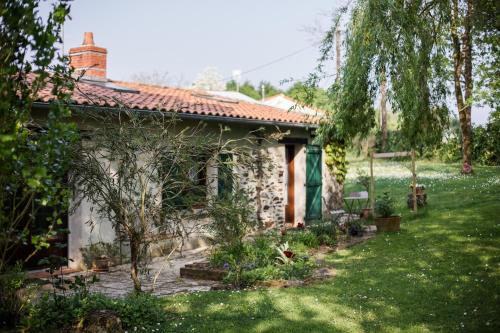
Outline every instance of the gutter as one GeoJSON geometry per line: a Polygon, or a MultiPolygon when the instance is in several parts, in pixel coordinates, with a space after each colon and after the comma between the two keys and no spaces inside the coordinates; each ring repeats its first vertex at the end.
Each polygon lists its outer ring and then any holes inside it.
{"type": "MultiPolygon", "coordinates": [[[[141,109],[128,109],[126,110],[142,114],[149,115],[158,113],[177,116],[181,119],[190,120],[195,120],[211,122],[218,122],[233,123],[255,125],[276,126],[298,128],[303,128],[307,130],[318,128],[318,124],[290,123],[291,122],[273,121],[231,117],[223,116],[218,116],[194,114],[178,112],[141,109]]],[[[119,109],[111,107],[93,106],[85,105],[70,105],[71,110],[82,111],[88,110],[104,112],[117,112],[119,109]]],[[[48,110],[50,107],[50,103],[46,102],[33,102],[33,108],[35,109],[48,110]]]]}

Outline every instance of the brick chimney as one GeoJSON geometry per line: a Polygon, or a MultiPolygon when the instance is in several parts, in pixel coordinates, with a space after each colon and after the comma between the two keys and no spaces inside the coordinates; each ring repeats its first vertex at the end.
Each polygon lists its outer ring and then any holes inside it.
{"type": "Polygon", "coordinates": [[[83,77],[84,79],[96,81],[106,81],[107,49],[95,46],[92,32],[85,32],[82,46],[69,49],[70,65],[75,69],[75,73],[79,75],[83,72],[85,73],[83,77]]]}

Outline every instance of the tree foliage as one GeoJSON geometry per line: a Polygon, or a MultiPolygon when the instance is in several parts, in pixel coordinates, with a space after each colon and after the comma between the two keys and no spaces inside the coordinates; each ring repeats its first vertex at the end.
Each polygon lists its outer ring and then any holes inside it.
{"type": "Polygon", "coordinates": [[[286,90],[286,95],[297,101],[302,104],[318,108],[322,110],[328,110],[331,102],[329,97],[328,92],[321,88],[317,87],[311,88],[305,82],[298,81],[293,84],[290,88],[286,90]]]}
{"type": "Polygon", "coordinates": [[[262,81],[255,87],[250,81],[246,81],[238,87],[236,80],[231,80],[226,83],[226,90],[231,91],[237,91],[256,100],[260,100],[262,97],[262,86],[264,86],[264,91],[265,97],[270,97],[281,93],[281,90],[274,86],[268,81],[262,81]]]}
{"type": "Polygon", "coordinates": [[[55,225],[61,222],[59,216],[67,207],[69,192],[63,183],[69,164],[71,143],[76,139],[75,126],[67,121],[70,114],[68,105],[74,85],[68,66],[67,59],[59,54],[56,43],[61,42],[61,31],[62,25],[69,15],[70,6],[68,1],[58,1],[54,3],[46,18],[41,18],[39,12],[40,0],[8,0],[0,2],[0,97],[0,169],[0,259],[0,273],[5,269],[19,244],[32,244],[36,250],[49,246],[46,239],[55,233],[55,225]],[[45,122],[36,121],[32,108],[39,92],[49,89],[56,99],[47,112],[45,122]],[[46,226],[37,233],[30,232],[37,210],[41,207],[54,207],[53,213],[42,223],[46,226]]]}
{"type": "MultiPolygon", "coordinates": [[[[492,1],[456,0],[424,1],[360,0],[355,3],[347,26],[345,43],[346,55],[340,78],[331,88],[335,112],[332,112],[321,133],[336,133],[349,141],[358,136],[366,136],[375,124],[375,111],[373,106],[385,77],[388,84],[388,97],[393,111],[399,114],[399,129],[406,144],[413,148],[438,144],[449,122],[448,99],[450,95],[449,83],[453,82],[462,131],[464,163],[470,163],[470,111],[472,103],[482,96],[472,94],[474,77],[472,67],[483,69],[477,72],[485,77],[481,80],[490,93],[483,93],[492,101],[491,92],[498,94],[497,66],[498,60],[498,30],[495,23],[496,4],[492,1]]],[[[324,63],[329,60],[334,46],[335,33],[339,24],[339,15],[333,21],[332,28],[326,33],[322,46],[322,55],[318,69],[310,78],[313,83],[324,76],[324,63]]],[[[346,12],[344,7],[340,15],[346,12]]]]}

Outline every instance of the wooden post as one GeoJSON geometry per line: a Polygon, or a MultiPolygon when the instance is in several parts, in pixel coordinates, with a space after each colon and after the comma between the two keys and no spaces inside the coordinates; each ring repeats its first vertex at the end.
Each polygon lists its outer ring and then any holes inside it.
{"type": "Polygon", "coordinates": [[[416,178],[415,151],[416,150],[412,150],[411,152],[412,162],[412,178],[413,188],[412,192],[413,202],[413,212],[417,213],[417,200],[416,189],[417,183],[416,178]]]}
{"type": "Polygon", "coordinates": [[[372,210],[372,214],[374,214],[375,198],[375,188],[373,170],[373,163],[374,155],[373,151],[371,151],[370,156],[370,207],[372,210]]]}

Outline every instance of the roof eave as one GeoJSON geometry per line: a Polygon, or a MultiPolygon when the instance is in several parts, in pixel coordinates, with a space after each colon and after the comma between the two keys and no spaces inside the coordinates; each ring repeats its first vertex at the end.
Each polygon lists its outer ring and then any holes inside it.
{"type": "MultiPolygon", "coordinates": [[[[309,123],[305,123],[277,121],[253,119],[222,116],[203,115],[183,112],[165,111],[142,109],[133,109],[125,109],[128,111],[147,114],[161,113],[162,114],[177,115],[180,119],[193,120],[200,120],[211,122],[217,122],[234,123],[254,125],[276,126],[285,127],[310,129],[318,128],[319,124],[309,123]]],[[[91,110],[103,112],[117,112],[119,109],[112,107],[95,106],[85,105],[71,105],[70,108],[76,110],[91,110]]],[[[43,109],[47,110],[50,106],[50,102],[33,102],[33,108],[43,109]]]]}

